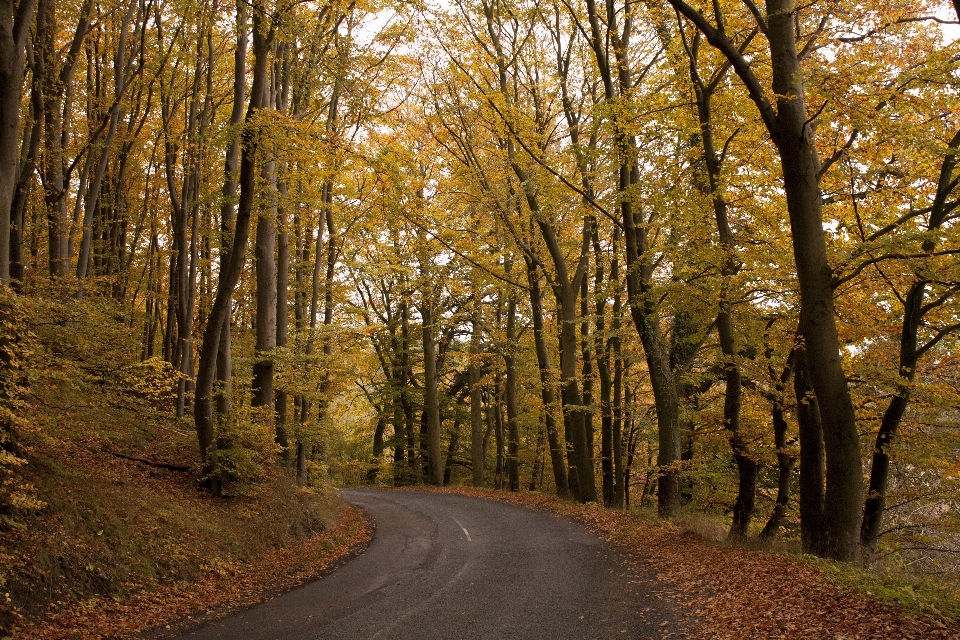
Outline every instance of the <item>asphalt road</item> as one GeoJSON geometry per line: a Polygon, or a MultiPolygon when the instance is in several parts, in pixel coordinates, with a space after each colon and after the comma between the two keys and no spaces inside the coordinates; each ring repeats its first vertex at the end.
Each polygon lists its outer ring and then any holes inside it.
{"type": "Polygon", "coordinates": [[[276,598],[179,637],[183,640],[413,639],[524,638],[562,639],[615,638],[659,638],[677,631],[674,606],[647,593],[653,578],[643,564],[624,562],[618,551],[574,523],[527,509],[496,502],[453,495],[410,491],[344,490],[344,499],[365,509],[377,530],[366,551],[330,575],[276,598]]]}

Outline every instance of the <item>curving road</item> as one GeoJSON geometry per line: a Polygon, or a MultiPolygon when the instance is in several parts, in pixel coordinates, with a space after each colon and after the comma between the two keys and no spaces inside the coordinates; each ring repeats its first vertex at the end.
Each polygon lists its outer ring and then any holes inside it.
{"type": "Polygon", "coordinates": [[[377,531],[365,552],[330,575],[260,605],[180,636],[182,640],[291,640],[357,638],[401,639],[536,638],[550,639],[597,638],[659,638],[676,631],[675,607],[646,593],[652,581],[649,569],[631,568],[616,551],[575,523],[523,508],[496,502],[453,495],[411,491],[343,490],[344,499],[366,510],[377,531]]]}

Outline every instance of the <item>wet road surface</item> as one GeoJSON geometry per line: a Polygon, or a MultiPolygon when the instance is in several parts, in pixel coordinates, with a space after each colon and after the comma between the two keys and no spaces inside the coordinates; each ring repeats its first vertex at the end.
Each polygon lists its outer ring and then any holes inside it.
{"type": "Polygon", "coordinates": [[[440,493],[357,489],[341,491],[345,500],[364,509],[375,526],[375,536],[363,553],[333,573],[262,604],[179,636],[183,640],[271,640],[372,639],[408,640],[495,638],[565,639],[618,638],[661,638],[676,630],[677,613],[673,604],[649,596],[652,573],[641,565],[624,563],[620,553],[576,523],[535,511],[493,501],[440,493]]]}

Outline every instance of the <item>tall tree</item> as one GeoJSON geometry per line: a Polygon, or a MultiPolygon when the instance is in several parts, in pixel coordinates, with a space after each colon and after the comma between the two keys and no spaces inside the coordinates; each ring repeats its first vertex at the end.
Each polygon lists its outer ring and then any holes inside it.
{"type": "Polygon", "coordinates": [[[479,359],[481,355],[481,304],[480,297],[476,291],[474,297],[470,351],[469,373],[471,437],[471,465],[473,486],[482,488],[485,484],[485,465],[483,441],[482,402],[482,367],[479,359]]]}
{"type": "MultiPolygon", "coordinates": [[[[724,360],[722,367],[725,386],[723,413],[724,426],[730,434],[730,444],[738,472],[738,488],[729,535],[730,539],[744,539],[754,510],[758,477],[758,464],[749,449],[741,428],[742,376],[738,361],[741,355],[734,327],[734,303],[733,278],[740,270],[739,249],[733,235],[727,200],[722,185],[723,156],[715,143],[716,128],[713,116],[713,96],[729,72],[729,63],[721,65],[706,77],[702,74],[699,54],[701,35],[698,30],[688,37],[681,20],[681,37],[689,62],[689,73],[694,94],[699,130],[697,137],[702,149],[702,167],[694,176],[695,187],[711,202],[723,255],[720,271],[722,278],[716,324],[721,352],[724,360]]],[[[725,150],[730,142],[729,138],[720,148],[725,150]]]]}
{"type": "Polygon", "coordinates": [[[227,269],[221,270],[216,295],[205,328],[199,359],[194,407],[194,416],[201,458],[208,472],[214,471],[212,455],[220,445],[216,442],[213,417],[213,388],[216,372],[221,332],[229,314],[229,306],[244,265],[250,221],[254,206],[255,170],[259,158],[259,141],[255,127],[258,112],[268,104],[268,82],[270,53],[275,35],[275,25],[265,17],[262,4],[254,3],[252,10],[253,53],[254,57],[253,80],[244,128],[241,137],[241,151],[239,181],[239,198],[232,243],[227,258],[227,269]]]}
{"type": "MultiPolygon", "coordinates": [[[[656,402],[659,439],[658,458],[658,511],[662,517],[677,517],[680,509],[680,419],[679,396],[669,350],[661,329],[661,320],[654,278],[655,256],[651,246],[649,229],[641,207],[634,195],[641,180],[636,138],[620,120],[614,122],[616,145],[620,152],[617,191],[625,246],[627,291],[632,319],[642,342],[656,402]]],[[[603,84],[604,98],[613,106],[634,92],[640,78],[653,67],[655,60],[643,65],[637,79],[631,54],[630,40],[633,30],[632,11],[623,12],[623,26],[619,25],[621,13],[613,3],[607,3],[602,14],[594,0],[588,0],[586,7],[589,26],[589,40],[603,84]]]]}
{"type": "MultiPolygon", "coordinates": [[[[248,22],[246,5],[239,1],[236,6],[236,45],[234,54],[233,101],[229,125],[236,130],[226,153],[224,167],[224,177],[220,215],[220,272],[228,271],[230,251],[236,220],[239,168],[242,135],[239,130],[244,118],[244,105],[246,101],[246,60],[248,45],[248,22]]],[[[231,409],[232,375],[231,340],[232,290],[224,303],[225,314],[220,332],[216,361],[216,381],[219,386],[216,392],[216,411],[222,416],[227,416],[231,409]]]]}
{"type": "Polygon", "coordinates": [[[4,0],[0,6],[0,86],[4,87],[0,103],[0,283],[10,284],[10,216],[7,212],[11,212],[18,179],[18,154],[20,146],[20,115],[27,40],[37,0],[4,0]]]}
{"type": "Polygon", "coordinates": [[[68,199],[73,165],[67,161],[67,145],[72,136],[71,118],[72,110],[68,94],[71,90],[77,61],[90,25],[90,16],[93,4],[92,0],[87,0],[81,8],[77,24],[65,53],[61,52],[58,41],[57,0],[38,0],[34,50],[39,51],[34,72],[40,79],[43,109],[43,138],[41,168],[41,181],[44,187],[48,237],[48,268],[51,276],[64,276],[70,272],[70,230],[71,220],[68,209],[68,199]]]}
{"type": "Polygon", "coordinates": [[[815,143],[815,118],[808,114],[804,90],[803,57],[815,44],[816,34],[801,48],[797,47],[796,8],[792,0],[767,0],[765,16],[758,9],[753,15],[758,28],[766,37],[769,46],[772,98],[768,94],[740,47],[724,32],[724,18],[716,4],[715,25],[696,9],[682,0],[669,0],[671,5],[702,32],[709,42],[725,56],[745,86],[777,148],[783,172],[783,188],[786,194],[800,294],[800,331],[803,337],[808,368],[823,422],[823,439],[826,456],[826,489],[824,497],[824,554],[838,559],[851,560],[859,556],[863,482],[855,413],[841,359],[829,262],[823,225],[822,200],[819,185],[822,167],[815,143]]]}

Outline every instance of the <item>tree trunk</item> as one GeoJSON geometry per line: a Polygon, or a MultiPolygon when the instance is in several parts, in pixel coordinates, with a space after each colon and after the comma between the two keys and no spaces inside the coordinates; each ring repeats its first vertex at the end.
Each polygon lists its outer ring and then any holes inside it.
{"type": "Polygon", "coordinates": [[[535,446],[533,463],[531,471],[531,477],[529,485],[529,492],[537,491],[542,489],[542,483],[544,467],[544,457],[543,453],[546,437],[544,420],[541,412],[541,418],[538,424],[535,446]]]}
{"type": "Polygon", "coordinates": [[[739,356],[734,336],[728,301],[721,301],[721,310],[717,318],[717,323],[721,349],[725,359],[724,366],[725,390],[723,415],[724,426],[729,433],[730,445],[738,472],[738,491],[733,510],[733,517],[728,537],[733,540],[741,540],[746,537],[755,504],[758,470],[758,465],[749,452],[740,430],[741,384],[741,373],[736,360],[739,356]]]}
{"type": "Polygon", "coordinates": [[[91,2],[86,0],[80,11],[80,15],[68,53],[64,56],[57,45],[58,30],[56,0],[39,0],[37,7],[36,37],[39,42],[36,73],[40,73],[43,99],[43,115],[44,125],[42,174],[47,215],[49,272],[51,276],[65,276],[69,273],[70,263],[69,239],[70,234],[67,204],[68,178],[65,146],[69,140],[69,110],[65,110],[66,96],[70,89],[76,61],[88,28],[91,2]]]}
{"type": "MultiPolygon", "coordinates": [[[[253,368],[252,392],[252,407],[271,407],[267,419],[270,424],[275,426],[274,373],[274,353],[277,347],[278,323],[278,270],[277,261],[278,213],[277,162],[276,149],[272,149],[269,157],[262,167],[262,179],[267,192],[265,206],[261,209],[257,224],[255,252],[256,292],[256,353],[253,368]]],[[[265,107],[277,109],[276,77],[272,77],[269,83],[265,107]]],[[[281,437],[278,431],[275,437],[281,437]]]]}
{"type": "MultiPolygon", "coordinates": [[[[212,394],[222,329],[229,316],[229,306],[233,292],[240,278],[244,262],[254,198],[255,170],[258,159],[258,134],[249,127],[242,132],[239,183],[239,199],[233,239],[229,253],[226,258],[227,268],[221,269],[215,299],[205,328],[199,360],[194,407],[194,415],[201,457],[208,473],[212,471],[210,453],[215,444],[212,410],[212,394]]],[[[253,51],[254,55],[253,84],[245,122],[250,123],[258,109],[263,108],[265,103],[267,64],[273,36],[272,28],[268,30],[264,24],[262,8],[255,5],[253,13],[253,51]]]]}
{"type": "MultiPolygon", "coordinates": [[[[614,379],[613,384],[613,416],[612,437],[614,469],[614,508],[622,509],[626,506],[625,493],[625,479],[623,433],[624,421],[624,394],[625,390],[623,385],[624,369],[623,359],[620,352],[619,339],[615,345],[614,379]]],[[[619,310],[619,297],[615,301],[614,318],[618,318],[619,310]]],[[[615,331],[619,328],[619,321],[615,321],[615,331]]]]}
{"type": "Polygon", "coordinates": [[[630,491],[631,473],[636,445],[636,433],[633,407],[635,399],[635,391],[625,384],[624,393],[624,403],[627,408],[624,417],[624,430],[627,435],[627,441],[625,450],[624,483],[623,487],[624,495],[624,507],[629,509],[630,503],[630,491]]]}
{"type": "Polygon", "coordinates": [[[568,497],[568,482],[563,450],[560,440],[555,419],[556,401],[554,389],[554,374],[550,363],[548,350],[544,333],[544,319],[542,293],[540,287],[540,279],[535,263],[525,258],[527,271],[535,347],[541,383],[541,393],[547,437],[555,486],[558,496],[568,497]]]}
{"type": "Polygon", "coordinates": [[[253,368],[253,396],[252,403],[254,407],[271,407],[269,422],[274,423],[272,409],[274,405],[273,388],[274,363],[273,356],[276,347],[277,327],[277,306],[278,302],[276,250],[277,237],[276,216],[276,194],[275,159],[271,158],[264,164],[262,177],[270,192],[270,203],[266,210],[261,211],[257,224],[255,254],[256,258],[257,305],[256,318],[256,358],[253,368]]]}
{"type": "Polygon", "coordinates": [[[487,408],[488,414],[491,415],[495,445],[495,460],[494,489],[503,491],[504,485],[505,455],[504,421],[500,372],[496,373],[487,408]]]}
{"type": "Polygon", "coordinates": [[[826,552],[824,524],[824,484],[825,480],[823,428],[819,406],[810,380],[805,350],[801,342],[794,349],[794,388],[796,397],[800,444],[799,505],[801,528],[801,541],[804,552],[822,555],[826,552]]]}
{"type": "MultiPolygon", "coordinates": [[[[220,272],[228,270],[228,258],[236,221],[236,201],[238,190],[238,173],[240,158],[241,135],[236,135],[228,149],[225,160],[220,217],[221,228],[220,241],[220,272]]],[[[216,366],[216,376],[218,388],[216,392],[216,412],[222,416],[227,416],[231,409],[232,379],[231,339],[232,295],[226,299],[226,313],[219,338],[219,347],[216,366]]],[[[234,58],[234,73],[233,104],[230,120],[230,126],[239,126],[243,120],[246,89],[247,20],[246,5],[238,1],[236,6],[237,18],[236,32],[237,42],[234,58]]]]}
{"type": "MultiPolygon", "coordinates": [[[[286,178],[278,179],[277,189],[279,202],[278,201],[276,224],[278,229],[277,244],[277,287],[276,310],[276,347],[283,348],[287,347],[289,330],[289,308],[288,299],[290,260],[288,227],[286,205],[288,190],[286,178]]],[[[287,431],[288,407],[288,395],[279,389],[275,394],[275,441],[281,447],[283,460],[289,460],[289,441],[287,431]]],[[[278,92],[276,108],[282,113],[287,113],[290,81],[288,48],[286,44],[281,44],[278,56],[282,59],[274,66],[279,68],[275,73],[280,75],[280,85],[278,92]]],[[[285,169],[287,163],[281,163],[281,170],[285,169]]]]}
{"type": "Polygon", "coordinates": [[[767,7],[773,68],[773,91],[778,97],[777,121],[780,129],[771,133],[780,152],[801,299],[800,322],[808,370],[820,410],[826,466],[826,482],[823,529],[825,554],[839,560],[854,560],[858,557],[863,498],[863,475],[855,414],[841,360],[834,306],[830,264],[827,257],[818,174],[820,165],[803,97],[802,77],[795,44],[793,0],[769,0],[767,7]]]}
{"type": "Polygon", "coordinates": [[[620,241],[619,229],[615,228],[613,242],[613,258],[611,262],[610,281],[617,284],[612,311],[611,336],[607,341],[614,359],[614,370],[612,386],[612,447],[614,474],[614,494],[613,507],[622,509],[625,505],[625,481],[623,436],[625,397],[626,390],[623,383],[625,371],[620,333],[622,326],[622,288],[619,281],[619,264],[618,249],[620,241]]]}
{"type": "MultiPolygon", "coordinates": [[[[669,353],[670,367],[675,379],[679,406],[679,421],[678,428],[681,440],[680,460],[684,463],[691,463],[695,455],[696,433],[696,415],[699,409],[699,399],[702,389],[684,376],[689,370],[704,338],[702,322],[681,305],[675,311],[671,320],[669,353]]],[[[693,497],[694,479],[690,477],[680,478],[680,498],[681,506],[691,503],[693,497]]]]}
{"type": "Polygon", "coordinates": [[[20,146],[20,122],[21,91],[26,55],[26,41],[37,0],[0,0],[0,85],[3,89],[0,99],[0,284],[10,285],[11,212],[18,180],[18,154],[20,146]]]}
{"type": "Polygon", "coordinates": [[[865,501],[861,537],[863,543],[869,551],[875,552],[886,501],[886,494],[890,463],[890,458],[887,449],[895,436],[910,400],[910,384],[915,380],[917,338],[917,333],[922,316],[921,307],[926,288],[926,282],[917,282],[911,288],[904,302],[905,309],[900,351],[900,374],[902,383],[885,410],[873,449],[868,495],[865,501]]]}
{"type": "Polygon", "coordinates": [[[773,511],[759,536],[761,540],[769,540],[776,536],[786,516],[786,512],[790,499],[792,474],[795,458],[786,452],[787,443],[786,436],[788,425],[783,414],[782,400],[779,396],[782,392],[783,388],[777,388],[778,397],[772,402],[771,412],[777,451],[778,467],[778,490],[773,511]]]}
{"type": "MultiPolygon", "coordinates": [[[[580,306],[580,324],[581,377],[583,387],[582,396],[584,429],[586,436],[586,448],[591,469],[591,476],[593,472],[594,430],[593,418],[594,396],[594,354],[592,349],[590,329],[589,288],[588,278],[584,277],[581,281],[580,306]]],[[[594,219],[590,224],[591,228],[597,226],[594,219]]]]}
{"type": "Polygon", "coordinates": [[[428,296],[421,304],[420,309],[422,320],[423,351],[424,363],[424,410],[426,418],[427,436],[427,451],[429,458],[429,481],[435,486],[442,486],[443,474],[441,454],[439,402],[435,331],[432,297],[428,296]]]}
{"type": "MultiPolygon", "coordinates": [[[[483,440],[483,427],[481,381],[481,368],[479,360],[481,344],[480,326],[479,319],[474,317],[472,324],[472,331],[470,347],[471,358],[469,367],[470,385],[471,446],[471,466],[473,487],[483,487],[485,483],[484,475],[485,467],[483,440]]],[[[478,302],[474,307],[474,313],[478,315],[480,311],[478,302]]]]}
{"type": "Polygon", "coordinates": [[[298,440],[296,448],[296,477],[298,486],[306,486],[309,479],[308,477],[306,465],[306,447],[302,440],[298,440]]]}
{"type": "MultiPolygon", "coordinates": [[[[285,228],[285,211],[281,206],[278,210],[278,224],[282,231],[278,234],[277,269],[276,334],[276,346],[282,348],[287,346],[288,338],[288,320],[289,248],[288,234],[285,228]]],[[[286,459],[290,458],[288,451],[289,445],[287,430],[287,413],[288,397],[285,392],[278,390],[275,394],[275,440],[282,449],[282,456],[286,459]]],[[[285,195],[285,185],[280,184],[281,195],[285,195]]]]}
{"type": "MultiPolygon", "coordinates": [[[[614,441],[614,417],[613,382],[611,377],[610,358],[614,343],[613,336],[606,337],[606,295],[601,294],[604,286],[603,252],[599,240],[598,224],[594,220],[592,232],[595,266],[594,290],[598,292],[595,307],[595,321],[594,344],[599,382],[599,404],[601,412],[601,469],[603,504],[609,508],[615,504],[614,441]]],[[[616,259],[617,240],[615,236],[610,278],[616,278],[616,259]]]]}
{"type": "MultiPolygon", "coordinates": [[[[651,293],[652,266],[647,258],[641,263],[640,257],[649,255],[645,229],[634,224],[631,202],[625,200],[622,205],[627,259],[627,285],[628,297],[631,302],[631,316],[639,334],[643,345],[657,412],[658,431],[657,482],[658,514],[663,518],[674,518],[680,515],[680,428],[679,399],[675,380],[670,365],[670,358],[662,337],[659,314],[651,293]]],[[[621,186],[623,191],[636,182],[628,178],[625,168],[621,166],[621,186]]],[[[630,173],[638,173],[637,168],[633,167],[630,173]]]]}
{"type": "Polygon", "coordinates": [[[11,207],[10,248],[10,275],[12,280],[21,281],[25,274],[24,236],[25,212],[29,194],[34,183],[42,136],[43,102],[40,85],[40,79],[35,73],[31,85],[31,111],[32,119],[29,140],[25,139],[26,153],[19,167],[19,174],[11,207]]]}
{"type": "Polygon", "coordinates": [[[558,294],[558,303],[560,318],[559,346],[561,386],[561,402],[564,413],[565,432],[569,433],[570,437],[568,444],[571,453],[569,461],[570,472],[571,488],[577,501],[594,503],[597,499],[595,482],[586,429],[586,413],[590,408],[585,407],[578,380],[577,367],[577,354],[578,350],[576,308],[576,290],[569,286],[566,291],[558,294]]]}
{"type": "Polygon", "coordinates": [[[518,421],[518,410],[516,393],[517,385],[516,359],[513,353],[517,346],[516,324],[517,316],[517,301],[515,291],[511,290],[508,301],[506,324],[506,349],[504,354],[505,368],[505,386],[504,397],[506,410],[507,432],[507,443],[506,462],[509,491],[519,491],[520,485],[520,468],[519,453],[520,437],[518,421]]]}
{"type": "Polygon", "coordinates": [[[454,461],[454,457],[458,444],[460,421],[455,421],[450,435],[450,439],[444,464],[443,479],[443,486],[448,486],[451,480],[454,461]]]}

